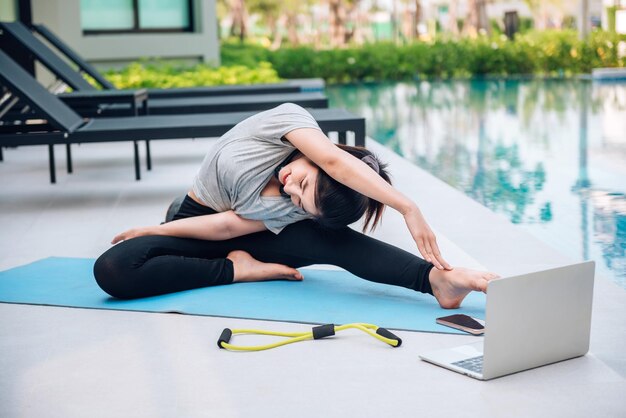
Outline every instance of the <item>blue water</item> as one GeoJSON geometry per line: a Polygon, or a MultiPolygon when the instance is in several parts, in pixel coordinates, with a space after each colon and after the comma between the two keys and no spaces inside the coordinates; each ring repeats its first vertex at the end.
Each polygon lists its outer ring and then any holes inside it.
{"type": "Polygon", "coordinates": [[[366,117],[368,135],[492,210],[503,215],[550,245],[576,260],[596,260],[598,274],[612,279],[626,289],[626,83],[601,84],[580,80],[473,80],[330,86],[326,88],[332,106],[344,107],[366,117]]]}

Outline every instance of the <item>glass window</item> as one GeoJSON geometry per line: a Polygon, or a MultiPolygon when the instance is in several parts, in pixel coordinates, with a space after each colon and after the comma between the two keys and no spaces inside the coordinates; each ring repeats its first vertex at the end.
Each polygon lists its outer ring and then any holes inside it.
{"type": "Polygon", "coordinates": [[[112,33],[121,32],[192,31],[191,6],[193,0],[80,0],[81,24],[83,31],[94,33],[108,32],[112,33]]]}
{"type": "Polygon", "coordinates": [[[87,31],[94,30],[132,30],[134,27],[134,13],[133,0],[81,0],[80,7],[82,29],[87,31]]]}
{"type": "Polygon", "coordinates": [[[164,28],[171,29],[186,29],[190,27],[189,16],[189,0],[139,0],[139,26],[143,29],[160,29],[164,28]]]}

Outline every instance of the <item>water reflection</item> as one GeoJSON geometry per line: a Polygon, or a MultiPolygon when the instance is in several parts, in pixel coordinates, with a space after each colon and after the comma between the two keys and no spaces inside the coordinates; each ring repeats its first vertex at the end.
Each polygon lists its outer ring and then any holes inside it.
{"type": "Polygon", "coordinates": [[[596,84],[575,80],[542,81],[538,80],[474,80],[339,86],[328,87],[331,105],[348,108],[365,116],[368,122],[368,135],[409,159],[496,212],[505,214],[511,222],[520,224],[545,241],[574,258],[597,260],[599,273],[608,274],[626,288],[626,96],[626,84],[596,84]]]}

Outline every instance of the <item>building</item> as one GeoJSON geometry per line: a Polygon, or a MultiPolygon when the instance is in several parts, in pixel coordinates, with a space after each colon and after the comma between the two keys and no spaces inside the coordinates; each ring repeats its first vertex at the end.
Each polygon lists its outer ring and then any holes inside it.
{"type": "Polygon", "coordinates": [[[117,67],[142,58],[173,59],[188,62],[203,62],[219,65],[219,50],[216,11],[216,0],[0,0],[0,19],[7,21],[19,19],[24,22],[43,23],[87,60],[101,68],[117,67]]]}

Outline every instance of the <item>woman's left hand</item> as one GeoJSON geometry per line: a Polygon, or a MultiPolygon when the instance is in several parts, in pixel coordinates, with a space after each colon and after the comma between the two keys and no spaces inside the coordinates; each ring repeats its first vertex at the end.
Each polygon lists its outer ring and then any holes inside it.
{"type": "Polygon", "coordinates": [[[418,207],[414,206],[404,214],[405,221],[412,236],[418,247],[418,249],[425,260],[432,263],[440,270],[452,270],[452,268],[442,257],[437,243],[435,235],[425,220],[418,207]]]}
{"type": "Polygon", "coordinates": [[[119,234],[114,237],[111,244],[115,244],[121,241],[130,239],[142,236],[153,235],[157,235],[155,227],[150,226],[148,227],[143,227],[133,228],[119,234]]]}

